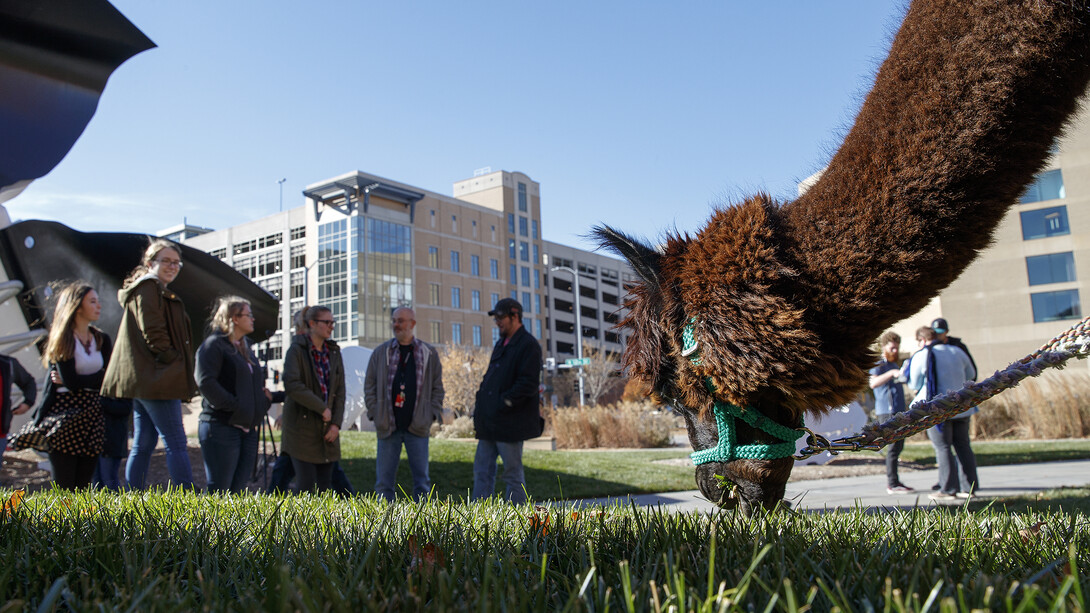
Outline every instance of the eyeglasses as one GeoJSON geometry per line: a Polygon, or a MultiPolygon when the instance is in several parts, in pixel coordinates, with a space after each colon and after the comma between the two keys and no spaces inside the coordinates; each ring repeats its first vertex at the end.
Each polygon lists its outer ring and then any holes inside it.
{"type": "Polygon", "coordinates": [[[335,321],[331,319],[327,320],[313,320],[314,323],[319,323],[324,324],[329,326],[333,326],[335,323],[335,321]]]}
{"type": "Polygon", "coordinates": [[[159,266],[168,267],[175,267],[179,269],[183,267],[184,263],[180,260],[162,259],[153,260],[161,265],[159,266]]]}
{"type": "Polygon", "coordinates": [[[501,314],[499,315],[495,315],[493,318],[494,321],[497,322],[501,321],[506,318],[511,316],[511,314],[501,314]]]}
{"type": "Polygon", "coordinates": [[[251,319],[255,319],[255,316],[251,313],[241,313],[236,315],[236,317],[246,317],[251,319]]]}

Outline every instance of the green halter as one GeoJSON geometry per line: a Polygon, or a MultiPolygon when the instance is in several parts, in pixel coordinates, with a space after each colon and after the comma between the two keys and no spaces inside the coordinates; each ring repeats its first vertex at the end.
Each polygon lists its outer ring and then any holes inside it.
{"type": "MultiPolygon", "coordinates": [[[[794,454],[796,449],[795,441],[806,433],[800,429],[790,428],[777,423],[751,407],[745,408],[717,400],[714,404],[714,411],[719,437],[716,447],[694,452],[690,456],[695,465],[711,462],[728,462],[738,459],[755,459],[768,460],[788,457],[794,454]],[[783,441],[779,443],[758,443],[746,445],[738,445],[736,439],[735,419],[740,419],[749,425],[783,441]]],[[[683,348],[682,355],[689,358],[694,365],[700,364],[694,329],[695,317],[683,328],[683,348]]],[[[705,383],[709,391],[714,393],[714,387],[709,378],[705,383]]]]}

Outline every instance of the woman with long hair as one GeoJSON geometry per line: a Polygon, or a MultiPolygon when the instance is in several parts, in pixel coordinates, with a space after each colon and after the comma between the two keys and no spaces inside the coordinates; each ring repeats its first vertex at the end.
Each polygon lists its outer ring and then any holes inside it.
{"type": "Polygon", "coordinates": [[[103,405],[100,390],[106,367],[110,359],[112,346],[110,337],[91,324],[99,319],[101,308],[98,295],[91,285],[78,281],[65,286],[59,291],[42,360],[49,371],[41,404],[34,420],[26,425],[10,442],[14,449],[34,448],[48,453],[57,486],[70,489],[83,488],[90,485],[103,445],[104,434],[103,405]]]}
{"type": "Polygon", "coordinates": [[[235,296],[225,296],[217,300],[209,327],[210,332],[198,350],[196,358],[196,379],[202,398],[202,411],[200,415],[199,436],[207,478],[208,492],[220,491],[241,492],[249,480],[256,462],[258,447],[259,428],[269,407],[270,393],[265,390],[265,374],[246,336],[254,331],[254,318],[249,301],[235,296]]]}
{"type": "Polygon", "coordinates": [[[294,336],[284,358],[284,382],[286,397],[283,409],[282,436],[282,449],[290,456],[300,491],[323,490],[330,488],[334,467],[340,456],[339,428],[343,417],[345,398],[345,380],[343,363],[338,345],[331,339],[335,324],[331,310],[323,306],[314,306],[306,310],[307,333],[294,336]]]}
{"type": "Polygon", "coordinates": [[[188,487],[192,485],[192,471],[181,413],[181,402],[192,398],[196,388],[194,380],[194,354],[191,341],[191,324],[180,297],[167,286],[178,277],[182,267],[181,248],[176,244],[159,238],[150,242],[138,267],[127,277],[117,295],[123,311],[115,353],[107,369],[102,389],[104,396],[133,399],[134,442],[126,466],[126,478],[130,487],[143,490],[151,454],[160,435],[165,443],[167,464],[170,480],[177,486],[188,487]]]}

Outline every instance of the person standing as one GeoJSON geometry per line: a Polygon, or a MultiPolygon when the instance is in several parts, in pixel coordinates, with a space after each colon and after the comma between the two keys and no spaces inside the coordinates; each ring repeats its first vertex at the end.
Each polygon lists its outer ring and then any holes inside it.
{"type": "Polygon", "coordinates": [[[171,483],[180,487],[191,487],[193,478],[180,404],[192,398],[196,391],[190,321],[181,298],[167,286],[178,277],[183,265],[180,246],[162,239],[154,239],[145,251],[140,265],[132,271],[117,294],[123,311],[115,352],[106,371],[101,394],[113,398],[131,398],[133,402],[133,444],[126,467],[126,477],[129,487],[144,489],[151,455],[161,436],[166,448],[166,460],[171,483]]]}
{"type": "Polygon", "coordinates": [[[539,413],[538,400],[542,359],[540,345],[522,325],[523,306],[514,299],[504,298],[498,302],[488,314],[493,317],[500,334],[491,356],[490,362],[476,396],[474,415],[474,425],[478,444],[474,461],[474,476],[473,499],[482,499],[491,496],[495,492],[496,458],[501,457],[504,465],[503,480],[506,484],[505,499],[515,503],[526,502],[527,496],[522,458],[523,441],[540,436],[545,424],[539,413]]]}
{"type": "Polygon", "coordinates": [[[13,415],[21,415],[29,411],[37,398],[37,385],[33,376],[29,374],[17,359],[8,355],[0,354],[0,458],[7,447],[7,441],[13,415]],[[24,400],[17,405],[13,405],[11,394],[13,387],[21,391],[24,400]]]}
{"type": "MultiPolygon", "coordinates": [[[[879,344],[882,350],[882,358],[876,366],[869,371],[870,376],[869,384],[875,395],[875,414],[878,421],[884,421],[905,410],[905,399],[902,372],[897,363],[899,355],[901,337],[894,332],[888,331],[879,337],[879,344]]],[[[898,467],[899,457],[904,447],[904,439],[895,442],[888,447],[886,456],[887,494],[906,494],[916,491],[899,481],[898,467]]]]}
{"type": "MultiPolygon", "coordinates": [[[[952,500],[958,497],[968,498],[978,488],[975,455],[971,449],[969,433],[970,416],[977,411],[977,406],[929,429],[928,436],[935,450],[939,474],[939,490],[929,495],[932,500],[941,501],[952,500]],[[954,451],[964,476],[959,484],[959,473],[955,464],[954,451]]],[[[960,389],[966,381],[974,379],[977,373],[966,353],[954,345],[937,343],[932,327],[920,327],[915,334],[920,350],[912,356],[909,371],[909,386],[918,392],[913,404],[925,401],[947,392],[960,389]]]]}
{"type": "Polygon", "coordinates": [[[56,485],[68,489],[86,488],[91,484],[103,446],[104,434],[103,401],[100,390],[112,347],[110,337],[91,324],[99,319],[101,307],[97,293],[88,283],[76,282],[66,286],[59,292],[42,360],[49,370],[41,403],[34,421],[25,425],[11,440],[14,449],[34,448],[48,453],[56,485]]]}
{"type": "Polygon", "coordinates": [[[402,447],[406,450],[413,481],[412,494],[416,500],[428,495],[431,486],[428,471],[428,449],[431,424],[442,419],[442,405],[445,394],[442,379],[442,368],[436,349],[415,337],[415,313],[411,308],[401,307],[392,311],[391,320],[394,338],[378,346],[371,355],[366,371],[364,388],[367,417],[374,422],[377,434],[376,479],[375,491],[389,502],[395,498],[396,474],[402,447]]]}
{"type": "Polygon", "coordinates": [[[949,330],[949,326],[947,322],[944,318],[936,318],[931,323],[930,327],[934,332],[938,343],[953,345],[961,349],[968,357],[972,365],[975,373],[977,371],[977,367],[971,353],[960,337],[955,337],[948,334],[949,330]]]}
{"type": "Polygon", "coordinates": [[[200,415],[199,436],[209,492],[224,491],[240,493],[250,479],[257,459],[259,429],[268,409],[271,395],[265,388],[265,373],[252,349],[246,336],[254,331],[254,316],[249,302],[235,295],[218,298],[210,325],[211,332],[199,348],[196,357],[196,379],[202,398],[202,411],[200,415]]]}
{"type": "Polygon", "coordinates": [[[335,325],[331,310],[323,306],[314,306],[307,310],[308,334],[294,336],[285,356],[283,378],[286,396],[283,408],[282,431],[282,449],[290,456],[300,491],[322,491],[330,489],[334,464],[340,459],[339,431],[343,418],[345,399],[345,379],[343,363],[338,345],[331,339],[335,325]]]}

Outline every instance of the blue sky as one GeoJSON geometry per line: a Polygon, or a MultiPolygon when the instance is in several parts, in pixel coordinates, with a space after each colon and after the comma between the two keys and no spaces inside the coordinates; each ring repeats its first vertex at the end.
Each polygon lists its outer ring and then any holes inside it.
{"type": "Polygon", "coordinates": [[[851,123],[903,13],[903,2],[883,0],[751,2],[336,2],[112,0],[116,6],[159,46],[130,59],[115,72],[86,131],[60,165],[6,205],[13,219],[55,219],[81,230],[151,232],[183,221],[218,229],[278,211],[281,177],[285,209],[301,205],[304,185],[357,169],[448,195],[452,184],[482,167],[524,172],[541,184],[544,236],[548,240],[590,248],[581,236],[599,221],[654,239],[664,230],[698,231],[714,206],[728,204],[758,190],[790,200],[798,181],[823,167],[851,123]]]}

